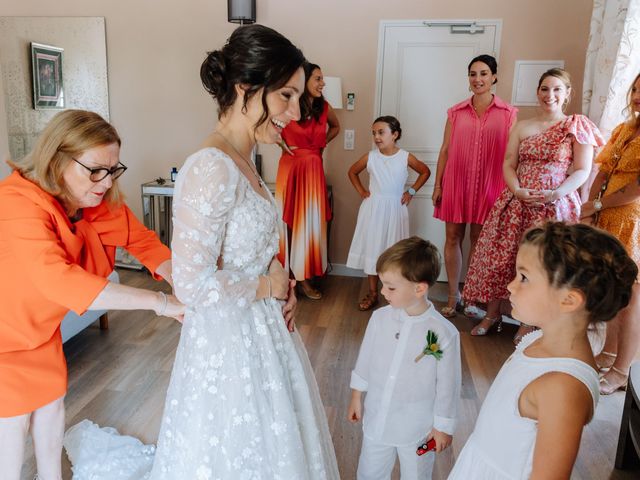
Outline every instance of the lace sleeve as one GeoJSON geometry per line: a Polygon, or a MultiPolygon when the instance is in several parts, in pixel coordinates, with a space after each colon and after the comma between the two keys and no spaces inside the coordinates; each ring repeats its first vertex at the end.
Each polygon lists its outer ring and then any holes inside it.
{"type": "Polygon", "coordinates": [[[218,150],[210,148],[199,151],[188,158],[178,177],[176,184],[173,209],[173,220],[172,255],[175,292],[180,301],[190,307],[207,307],[229,305],[244,307],[254,301],[258,284],[258,276],[239,271],[219,269],[218,264],[229,216],[237,201],[237,190],[240,173],[230,158],[218,150]]]}

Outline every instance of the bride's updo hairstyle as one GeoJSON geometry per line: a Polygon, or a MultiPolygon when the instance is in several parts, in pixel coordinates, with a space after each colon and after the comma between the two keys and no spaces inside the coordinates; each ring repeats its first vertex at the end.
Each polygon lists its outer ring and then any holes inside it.
{"type": "Polygon", "coordinates": [[[241,26],[234,31],[222,49],[209,52],[200,69],[200,76],[205,89],[215,98],[219,106],[218,118],[222,117],[237,99],[236,85],[241,85],[245,92],[242,111],[246,112],[247,102],[262,89],[262,99],[263,113],[255,126],[256,128],[266,121],[269,113],[266,101],[266,94],[282,87],[305,61],[303,53],[281,34],[270,28],[256,24],[248,26],[241,26]]]}

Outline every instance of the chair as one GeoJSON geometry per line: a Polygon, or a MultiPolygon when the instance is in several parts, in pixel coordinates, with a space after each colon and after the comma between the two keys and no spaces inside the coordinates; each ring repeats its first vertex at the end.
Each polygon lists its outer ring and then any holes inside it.
{"type": "Polygon", "coordinates": [[[623,411],[615,463],[615,468],[620,469],[628,469],[640,466],[640,362],[635,362],[630,368],[626,394],[623,411]]]}

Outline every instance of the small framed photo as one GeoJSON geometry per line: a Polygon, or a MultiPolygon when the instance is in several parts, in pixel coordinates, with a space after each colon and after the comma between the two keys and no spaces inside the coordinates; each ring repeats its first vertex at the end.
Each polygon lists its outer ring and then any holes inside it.
{"type": "Polygon", "coordinates": [[[31,42],[31,47],[32,69],[33,76],[32,81],[34,104],[34,109],[63,109],[65,105],[63,77],[63,49],[57,47],[35,43],[31,42]]]}

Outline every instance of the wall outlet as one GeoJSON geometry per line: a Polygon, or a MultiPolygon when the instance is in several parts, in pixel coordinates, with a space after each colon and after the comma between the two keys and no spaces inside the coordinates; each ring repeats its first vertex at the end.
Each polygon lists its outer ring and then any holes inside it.
{"type": "Polygon", "coordinates": [[[344,130],[344,149],[347,150],[354,150],[355,138],[355,131],[351,129],[344,130]]]}

